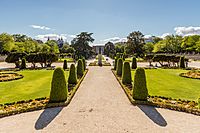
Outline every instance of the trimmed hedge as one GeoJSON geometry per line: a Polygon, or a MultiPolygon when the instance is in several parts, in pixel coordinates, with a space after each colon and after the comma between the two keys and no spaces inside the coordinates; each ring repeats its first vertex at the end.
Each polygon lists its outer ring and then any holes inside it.
{"type": "Polygon", "coordinates": [[[123,65],[122,78],[122,83],[125,84],[131,84],[132,82],[131,71],[129,62],[125,61],[123,65]]]}
{"type": "Polygon", "coordinates": [[[116,70],[117,66],[117,58],[115,56],[114,66],[114,70],[116,70]]]}
{"type": "Polygon", "coordinates": [[[185,68],[185,59],[183,55],[181,58],[180,56],[180,68],[185,68]]]}
{"type": "Polygon", "coordinates": [[[52,80],[51,85],[51,89],[49,102],[52,103],[59,102],[63,102],[67,100],[68,93],[68,89],[67,88],[65,76],[64,71],[62,68],[56,68],[54,71],[52,80]]]}
{"type": "Polygon", "coordinates": [[[26,59],[24,58],[23,57],[22,62],[20,68],[21,69],[26,69],[26,59]]]}
{"type": "Polygon", "coordinates": [[[132,60],[132,67],[130,68],[135,69],[137,68],[137,62],[136,57],[133,57],[132,60]]]}
{"type": "Polygon", "coordinates": [[[84,73],[84,68],[82,59],[80,59],[78,60],[77,69],[77,75],[78,77],[82,77],[84,73]]]}
{"type": "Polygon", "coordinates": [[[117,61],[117,74],[118,76],[122,76],[122,72],[123,62],[122,58],[119,58],[117,61]]]}
{"type": "Polygon", "coordinates": [[[69,84],[77,84],[77,78],[75,66],[74,64],[71,64],[69,72],[68,83],[69,84]]]}
{"type": "Polygon", "coordinates": [[[86,61],[84,57],[82,60],[84,68],[84,72],[86,69],[86,61]]]}
{"type": "Polygon", "coordinates": [[[146,82],[145,70],[144,69],[139,67],[138,69],[137,67],[134,78],[133,91],[133,98],[136,100],[141,100],[146,101],[148,96],[148,92],[146,82]]]}
{"type": "Polygon", "coordinates": [[[64,60],[63,67],[64,70],[68,69],[67,60],[64,60]]]}

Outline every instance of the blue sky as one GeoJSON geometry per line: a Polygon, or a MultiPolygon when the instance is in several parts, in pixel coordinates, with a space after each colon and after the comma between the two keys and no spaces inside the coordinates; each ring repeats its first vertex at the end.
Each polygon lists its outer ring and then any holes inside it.
{"type": "Polygon", "coordinates": [[[161,36],[166,33],[175,34],[187,34],[200,33],[200,19],[199,15],[200,11],[200,1],[196,0],[1,0],[0,5],[0,33],[5,32],[13,34],[18,33],[25,34],[32,37],[39,38],[44,38],[48,35],[53,37],[62,36],[69,41],[77,34],[82,31],[86,31],[94,33],[95,43],[105,43],[104,40],[125,38],[130,32],[139,30],[146,35],[152,35],[161,36]]]}

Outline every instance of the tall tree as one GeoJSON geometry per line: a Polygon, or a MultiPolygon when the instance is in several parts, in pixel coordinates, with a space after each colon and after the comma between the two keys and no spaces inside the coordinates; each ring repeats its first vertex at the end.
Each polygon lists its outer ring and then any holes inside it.
{"type": "Polygon", "coordinates": [[[130,33],[128,37],[127,38],[127,45],[126,49],[128,49],[127,53],[130,54],[136,54],[136,56],[143,56],[144,54],[144,45],[145,43],[144,36],[140,31],[136,31],[131,33],[130,33]]]}
{"type": "Polygon", "coordinates": [[[75,37],[77,38],[75,38],[71,41],[71,45],[75,50],[76,56],[77,54],[80,58],[82,56],[86,58],[86,59],[90,57],[91,56],[93,52],[92,51],[92,47],[88,45],[90,44],[88,43],[91,43],[95,40],[92,38],[92,34],[94,33],[82,32],[80,34],[75,37]]]}
{"type": "Polygon", "coordinates": [[[11,51],[14,47],[14,40],[12,36],[6,33],[2,33],[1,35],[0,33],[0,53],[5,52],[11,52],[11,51]]]}
{"type": "Polygon", "coordinates": [[[116,54],[115,53],[115,45],[111,42],[107,42],[105,45],[104,50],[104,54],[108,56],[116,54]]]}

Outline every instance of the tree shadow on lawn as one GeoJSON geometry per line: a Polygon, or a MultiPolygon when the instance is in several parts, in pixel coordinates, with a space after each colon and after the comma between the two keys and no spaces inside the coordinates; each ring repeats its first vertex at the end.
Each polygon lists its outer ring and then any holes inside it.
{"type": "Polygon", "coordinates": [[[62,111],[63,107],[56,107],[54,108],[48,108],[43,111],[40,115],[38,119],[35,124],[35,128],[36,130],[40,130],[44,128],[49,124],[50,124],[53,119],[62,111]]]}
{"type": "Polygon", "coordinates": [[[157,111],[155,107],[151,106],[143,105],[137,105],[140,109],[141,110],[145,113],[146,116],[150,118],[153,122],[160,126],[164,127],[167,126],[167,122],[166,121],[161,114],[157,111]]]}

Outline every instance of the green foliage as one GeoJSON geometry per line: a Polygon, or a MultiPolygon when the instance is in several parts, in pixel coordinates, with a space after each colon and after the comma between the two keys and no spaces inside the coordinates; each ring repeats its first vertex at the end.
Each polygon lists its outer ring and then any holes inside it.
{"type": "Polygon", "coordinates": [[[10,53],[5,60],[7,63],[15,63],[16,68],[19,68],[20,66],[20,62],[18,61],[23,59],[21,58],[23,58],[27,55],[24,53],[19,53],[13,52],[15,53],[10,53]]]}
{"type": "Polygon", "coordinates": [[[77,84],[77,76],[75,66],[74,64],[71,64],[69,74],[68,80],[68,84],[77,84]]]}
{"type": "Polygon", "coordinates": [[[84,73],[84,68],[82,59],[80,59],[78,60],[77,69],[77,75],[78,77],[82,77],[84,73]]]}
{"type": "Polygon", "coordinates": [[[52,80],[51,85],[50,99],[48,100],[51,102],[63,102],[67,100],[68,93],[68,89],[67,88],[65,76],[64,72],[62,68],[56,68],[54,71],[52,80]]]}
{"type": "Polygon", "coordinates": [[[134,78],[133,91],[133,98],[137,100],[147,100],[148,94],[148,92],[146,82],[145,70],[142,68],[137,68],[135,74],[134,78]]]}
{"type": "Polygon", "coordinates": [[[117,60],[118,60],[115,56],[114,66],[114,70],[118,69],[117,68],[117,60]]]}
{"type": "Polygon", "coordinates": [[[181,58],[180,56],[180,68],[185,68],[185,59],[183,55],[181,58]]]}
{"type": "Polygon", "coordinates": [[[117,61],[117,70],[116,71],[118,72],[116,72],[118,76],[122,76],[122,72],[123,62],[122,58],[119,58],[117,61]]]}
{"type": "Polygon", "coordinates": [[[27,59],[23,58],[21,64],[20,69],[26,69],[26,60],[27,59]]]}
{"type": "Polygon", "coordinates": [[[122,83],[125,84],[131,84],[132,82],[131,71],[129,62],[125,61],[123,65],[122,78],[122,83]]]}
{"type": "Polygon", "coordinates": [[[200,110],[200,97],[198,100],[198,107],[200,110]]]}
{"type": "Polygon", "coordinates": [[[50,47],[50,53],[59,53],[59,49],[58,44],[55,40],[49,40],[45,43],[50,47]]]}
{"type": "Polygon", "coordinates": [[[83,56],[84,57],[87,59],[94,54],[92,48],[89,44],[90,43],[91,43],[95,40],[91,37],[93,33],[83,32],[82,32],[74,38],[71,42],[71,46],[75,49],[75,54],[79,57],[83,56]]]}
{"type": "Polygon", "coordinates": [[[68,60],[64,60],[63,67],[64,71],[65,70],[68,68],[67,61],[68,60]]]}
{"type": "Polygon", "coordinates": [[[12,36],[6,33],[2,33],[1,35],[0,33],[0,53],[3,52],[11,52],[11,51],[14,47],[14,40],[12,36]]]}
{"type": "Polygon", "coordinates": [[[133,57],[132,60],[132,67],[130,68],[135,69],[137,68],[137,61],[135,57],[133,57]]]}
{"type": "Polygon", "coordinates": [[[111,42],[107,42],[105,45],[104,50],[104,54],[107,56],[113,56],[115,53],[115,45],[111,42]]]}
{"type": "Polygon", "coordinates": [[[84,72],[86,69],[86,61],[84,57],[82,60],[84,68],[84,72]]]}

